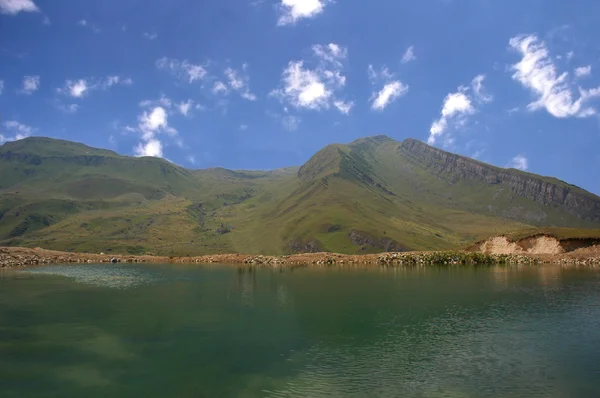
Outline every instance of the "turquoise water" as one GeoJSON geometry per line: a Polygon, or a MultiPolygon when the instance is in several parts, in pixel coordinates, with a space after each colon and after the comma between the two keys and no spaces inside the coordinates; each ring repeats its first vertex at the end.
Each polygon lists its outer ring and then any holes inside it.
{"type": "Polygon", "coordinates": [[[342,269],[242,270],[227,266],[115,265],[45,266],[0,273],[0,397],[344,397],[600,397],[600,271],[587,269],[537,268],[455,268],[346,270],[342,269]]]}

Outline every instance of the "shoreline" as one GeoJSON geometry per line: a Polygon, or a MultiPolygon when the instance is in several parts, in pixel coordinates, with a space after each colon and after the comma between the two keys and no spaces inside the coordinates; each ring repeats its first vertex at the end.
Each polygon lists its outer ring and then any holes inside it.
{"type": "Polygon", "coordinates": [[[0,247],[0,268],[11,268],[37,265],[79,263],[147,263],[212,264],[227,264],[272,267],[323,265],[396,266],[445,265],[481,265],[492,264],[525,265],[550,264],[600,266],[600,250],[582,250],[554,255],[532,254],[486,254],[470,251],[431,251],[386,253],[359,255],[352,255],[332,253],[311,253],[275,256],[263,255],[220,254],[184,257],[115,255],[61,252],[38,248],[8,247],[0,247]]]}

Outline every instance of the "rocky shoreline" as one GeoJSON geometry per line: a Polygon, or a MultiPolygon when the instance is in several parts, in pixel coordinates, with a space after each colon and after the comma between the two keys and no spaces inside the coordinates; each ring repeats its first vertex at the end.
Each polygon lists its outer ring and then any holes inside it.
{"type": "Polygon", "coordinates": [[[193,257],[169,257],[93,254],[60,252],[40,249],[0,247],[0,268],[8,268],[52,264],[85,263],[158,263],[231,264],[268,267],[313,265],[320,266],[334,265],[375,266],[387,266],[391,267],[404,266],[447,265],[480,265],[499,264],[520,265],[553,264],[588,266],[600,266],[600,254],[595,251],[557,255],[508,254],[485,254],[477,252],[457,251],[429,252],[407,252],[360,255],[349,255],[330,253],[313,253],[277,256],[226,254],[208,255],[193,257]]]}

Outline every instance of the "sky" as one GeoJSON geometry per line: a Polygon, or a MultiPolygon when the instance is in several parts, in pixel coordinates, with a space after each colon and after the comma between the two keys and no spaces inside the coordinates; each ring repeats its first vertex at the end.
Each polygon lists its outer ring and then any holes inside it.
{"type": "Polygon", "coordinates": [[[442,149],[503,167],[514,167],[541,175],[554,176],[600,195],[600,1],[527,0],[422,0],[416,1],[364,0],[128,0],[110,1],[0,0],[0,143],[30,136],[42,136],[71,140],[133,156],[158,156],[188,168],[272,169],[302,164],[323,146],[383,134],[398,140],[416,138],[442,149]]]}

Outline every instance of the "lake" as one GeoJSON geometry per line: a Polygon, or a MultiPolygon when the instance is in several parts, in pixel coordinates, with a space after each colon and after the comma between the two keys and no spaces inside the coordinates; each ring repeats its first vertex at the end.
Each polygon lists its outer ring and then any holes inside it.
{"type": "Polygon", "coordinates": [[[20,397],[316,397],[600,397],[600,270],[552,267],[448,267],[377,269],[307,268],[250,270],[227,266],[102,264],[35,267],[22,270],[0,271],[0,397],[20,397]]]}

